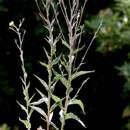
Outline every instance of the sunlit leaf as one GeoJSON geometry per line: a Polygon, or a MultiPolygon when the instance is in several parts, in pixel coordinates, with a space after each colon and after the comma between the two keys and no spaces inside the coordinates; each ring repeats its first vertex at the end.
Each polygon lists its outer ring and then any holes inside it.
{"type": "Polygon", "coordinates": [[[72,113],[67,113],[65,116],[65,120],[72,119],[76,120],[77,121],[84,127],[86,127],[84,123],[82,122],[78,116],[72,113]]]}
{"type": "Polygon", "coordinates": [[[53,71],[55,75],[55,80],[57,80],[58,81],[59,79],[66,88],[68,87],[68,82],[66,78],[62,75],[58,73],[55,71],[53,71]]]}
{"type": "Polygon", "coordinates": [[[41,95],[42,99],[42,101],[46,103],[47,104],[48,104],[48,100],[47,96],[37,89],[36,89],[39,94],[41,95]]]}
{"type": "Polygon", "coordinates": [[[53,65],[55,65],[60,61],[61,55],[59,55],[59,56],[55,58],[52,62],[53,65]]]}
{"type": "Polygon", "coordinates": [[[50,57],[46,49],[44,47],[44,50],[48,60],[50,59],[50,57]]]}
{"type": "Polygon", "coordinates": [[[52,94],[52,98],[55,102],[51,107],[50,111],[51,110],[52,111],[58,106],[61,108],[63,108],[62,104],[62,100],[63,102],[64,98],[61,99],[57,96],[52,94]]]}
{"type": "Polygon", "coordinates": [[[56,102],[60,102],[62,100],[57,96],[52,94],[52,99],[56,102]]]}
{"type": "Polygon", "coordinates": [[[46,68],[48,68],[48,65],[45,63],[40,61],[39,63],[46,68]]]}
{"type": "Polygon", "coordinates": [[[51,85],[51,93],[52,91],[52,94],[55,89],[55,87],[57,83],[57,81],[55,82],[51,85]]]}
{"type": "Polygon", "coordinates": [[[30,118],[34,110],[32,109],[31,109],[28,115],[29,119],[30,118]]]}
{"type": "Polygon", "coordinates": [[[30,103],[31,102],[35,95],[34,93],[29,100],[28,102],[30,103]]]}
{"type": "Polygon", "coordinates": [[[75,99],[73,99],[69,101],[69,105],[79,105],[79,106],[82,110],[85,115],[84,105],[81,100],[75,99]]]}
{"type": "Polygon", "coordinates": [[[48,86],[46,82],[42,79],[35,75],[34,75],[40,82],[45,88],[48,92],[48,86]]]}
{"type": "Polygon", "coordinates": [[[59,130],[59,128],[52,122],[50,122],[53,127],[57,130],[59,130]]]}
{"type": "Polygon", "coordinates": [[[57,103],[55,103],[51,106],[50,111],[50,112],[54,111],[54,109],[58,106],[60,105],[57,103]]]}
{"type": "Polygon", "coordinates": [[[26,120],[23,120],[19,118],[19,121],[23,123],[27,129],[29,128],[30,130],[31,126],[31,123],[26,120]]]}
{"type": "Polygon", "coordinates": [[[46,99],[42,98],[38,100],[38,101],[30,103],[33,105],[39,105],[45,102],[47,102],[46,99]]]}
{"type": "Polygon", "coordinates": [[[25,106],[21,104],[17,101],[17,102],[23,111],[27,113],[27,110],[25,106]]]}
{"type": "Polygon", "coordinates": [[[94,72],[95,71],[80,71],[78,72],[74,72],[76,73],[72,74],[72,78],[71,79],[73,80],[78,77],[86,74],[94,72]]]}
{"type": "Polygon", "coordinates": [[[65,45],[70,51],[70,47],[68,43],[67,45],[67,42],[62,39],[62,44],[65,45]]]}
{"type": "Polygon", "coordinates": [[[47,116],[45,112],[44,113],[44,109],[43,111],[40,107],[32,106],[31,107],[31,108],[38,112],[40,114],[46,119],[47,119],[47,116]]]}

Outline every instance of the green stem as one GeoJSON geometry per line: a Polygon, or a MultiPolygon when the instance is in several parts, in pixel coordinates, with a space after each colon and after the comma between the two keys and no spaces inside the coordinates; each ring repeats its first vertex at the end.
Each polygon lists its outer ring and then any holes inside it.
{"type": "MultiPolygon", "coordinates": [[[[51,48],[50,53],[50,58],[48,62],[49,66],[48,71],[49,78],[48,85],[49,86],[48,93],[48,100],[47,113],[48,118],[47,121],[47,130],[51,129],[50,128],[50,121],[49,120],[50,114],[51,100],[51,86],[52,80],[51,82],[52,78],[52,69],[53,65],[52,67],[53,52],[53,43],[50,43],[51,48]]],[[[54,38],[53,37],[51,29],[49,30],[50,38],[54,38]]],[[[51,25],[49,24],[50,29],[51,27],[51,25]]],[[[54,40],[50,41],[53,42],[53,41],[54,40]]]]}
{"type": "Polygon", "coordinates": [[[71,87],[71,83],[72,69],[72,49],[70,50],[69,59],[69,66],[68,79],[68,84],[66,92],[66,97],[64,107],[63,118],[61,122],[61,130],[64,130],[65,122],[65,117],[64,117],[67,113],[68,108],[68,104],[70,95],[71,90],[70,92],[71,87]]]}

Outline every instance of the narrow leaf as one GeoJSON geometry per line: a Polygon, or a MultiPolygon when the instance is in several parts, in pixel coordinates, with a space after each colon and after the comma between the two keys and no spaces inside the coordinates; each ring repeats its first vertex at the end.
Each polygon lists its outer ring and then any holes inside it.
{"type": "Polygon", "coordinates": [[[35,94],[33,94],[29,100],[28,102],[31,103],[32,99],[34,98],[35,94]]]}
{"type": "Polygon", "coordinates": [[[59,130],[59,128],[52,122],[49,123],[57,130],[59,130]]]}
{"type": "Polygon", "coordinates": [[[31,106],[31,108],[38,112],[40,114],[46,119],[47,119],[47,116],[45,112],[44,113],[44,109],[43,111],[40,107],[31,106]]]}
{"type": "Polygon", "coordinates": [[[34,110],[32,109],[31,109],[28,115],[29,119],[30,118],[34,110]]]}
{"type": "Polygon", "coordinates": [[[55,103],[51,106],[50,111],[51,112],[53,112],[56,107],[59,106],[58,103],[55,103]]]}
{"type": "Polygon", "coordinates": [[[45,100],[47,99],[42,98],[38,100],[38,101],[30,103],[33,105],[39,105],[47,101],[45,100]]]}
{"type": "Polygon", "coordinates": [[[61,53],[59,56],[55,58],[52,62],[53,65],[55,65],[60,61],[61,55],[61,53]]]}
{"type": "Polygon", "coordinates": [[[79,122],[82,126],[86,128],[85,124],[82,122],[78,116],[72,113],[67,113],[65,116],[65,120],[72,119],[73,119],[79,122]]]}
{"type": "Polygon", "coordinates": [[[31,126],[31,123],[26,120],[23,120],[19,118],[19,121],[23,123],[27,129],[29,128],[30,130],[31,126]]]}
{"type": "Polygon", "coordinates": [[[48,68],[48,65],[45,63],[40,61],[39,63],[46,68],[48,68]]]}
{"type": "Polygon", "coordinates": [[[70,51],[70,47],[67,43],[67,42],[62,39],[62,44],[65,45],[70,51]]]}
{"type": "Polygon", "coordinates": [[[30,82],[29,81],[27,85],[26,86],[28,90],[30,86],[30,82]]]}
{"type": "Polygon", "coordinates": [[[23,111],[27,113],[27,110],[25,106],[21,104],[17,101],[17,102],[23,111]]]}
{"type": "Polygon", "coordinates": [[[48,106],[48,100],[47,96],[42,93],[42,92],[37,89],[36,89],[39,94],[41,95],[43,102],[45,102],[48,106]]]}
{"type": "Polygon", "coordinates": [[[65,87],[67,88],[68,86],[68,82],[66,78],[62,75],[58,73],[55,71],[53,71],[55,75],[55,80],[60,80],[65,87]]]}
{"type": "Polygon", "coordinates": [[[73,99],[69,101],[69,105],[79,105],[79,106],[82,110],[85,115],[84,105],[81,100],[75,99],[73,99]]]}
{"type": "Polygon", "coordinates": [[[61,34],[59,34],[58,37],[56,37],[54,41],[53,46],[55,46],[61,37],[61,34]]]}
{"type": "Polygon", "coordinates": [[[48,86],[46,82],[42,79],[35,75],[34,75],[40,82],[45,88],[48,92],[48,86]]]}
{"type": "Polygon", "coordinates": [[[57,96],[52,94],[52,99],[56,102],[51,106],[50,111],[52,111],[58,106],[62,109],[63,108],[62,101],[65,99],[63,98],[61,99],[57,96]]]}
{"type": "Polygon", "coordinates": [[[51,92],[53,93],[55,89],[55,87],[57,83],[57,81],[55,82],[51,85],[51,92]]]}
{"type": "Polygon", "coordinates": [[[84,48],[86,46],[83,46],[80,48],[75,49],[73,53],[76,54],[84,48]]]}
{"type": "Polygon", "coordinates": [[[52,99],[56,102],[60,102],[62,100],[57,96],[52,94],[52,99]]]}
{"type": "Polygon", "coordinates": [[[50,57],[46,49],[44,47],[44,50],[48,60],[50,59],[50,57]]]}
{"type": "Polygon", "coordinates": [[[78,71],[80,72],[76,72],[73,74],[71,79],[73,80],[78,77],[86,74],[94,72],[95,71],[78,71]]]}

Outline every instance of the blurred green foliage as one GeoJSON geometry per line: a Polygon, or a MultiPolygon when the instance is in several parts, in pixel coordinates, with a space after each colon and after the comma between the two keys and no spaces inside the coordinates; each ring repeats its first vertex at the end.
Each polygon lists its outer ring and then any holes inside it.
{"type": "Polygon", "coordinates": [[[103,24],[101,28],[100,27],[100,31],[98,34],[97,43],[98,41],[97,50],[97,51],[102,52],[100,53],[107,54],[105,53],[116,51],[117,49],[121,49],[126,45],[128,45],[130,48],[130,37],[129,39],[130,33],[130,21],[129,23],[130,15],[130,0],[129,3],[126,3],[125,0],[116,0],[115,6],[101,10],[98,14],[98,19],[97,16],[91,16],[90,20],[88,21],[86,21],[86,28],[87,26],[91,28],[95,31],[97,28],[102,18],[103,20],[103,24]],[[127,8],[124,8],[125,7],[127,8]]]}
{"type": "Polygon", "coordinates": [[[105,56],[110,55],[108,54],[114,53],[118,51],[118,53],[124,48],[128,48],[126,49],[129,50],[123,53],[128,56],[127,57],[126,59],[122,59],[124,60],[124,65],[122,62],[122,65],[113,65],[119,72],[118,74],[124,78],[125,80],[125,82],[123,88],[122,97],[125,98],[126,101],[128,101],[125,106],[123,111],[122,118],[125,122],[122,126],[122,130],[129,130],[130,128],[130,99],[130,74],[130,0],[114,0],[114,4],[111,6],[102,10],[100,10],[98,14],[94,16],[90,16],[90,20],[86,20],[85,25],[86,23],[86,28],[92,29],[93,31],[94,32],[95,32],[101,20],[102,19],[103,19],[103,23],[102,27],[101,27],[96,40],[97,45],[96,49],[97,51],[105,56]]]}

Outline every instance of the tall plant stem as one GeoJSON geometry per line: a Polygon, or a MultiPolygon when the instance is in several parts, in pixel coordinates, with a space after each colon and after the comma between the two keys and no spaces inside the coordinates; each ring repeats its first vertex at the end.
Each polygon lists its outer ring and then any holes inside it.
{"type": "MultiPolygon", "coordinates": [[[[31,114],[31,109],[28,107],[30,107],[29,94],[29,89],[30,85],[28,81],[27,80],[28,77],[25,67],[23,52],[23,45],[24,37],[26,32],[25,30],[21,31],[21,27],[24,21],[24,19],[22,19],[17,27],[12,20],[11,24],[9,26],[10,29],[16,33],[18,38],[15,41],[15,43],[18,49],[19,49],[21,66],[22,74],[21,78],[23,91],[25,103],[25,106],[21,104],[18,101],[18,103],[22,109],[23,111],[23,107],[26,114],[26,120],[28,124],[29,125],[23,124],[26,126],[27,130],[30,130],[31,126],[30,120],[31,114]]],[[[21,122],[24,121],[20,119],[21,122]]]]}
{"type": "MultiPolygon", "coordinates": [[[[48,69],[49,80],[48,83],[49,88],[48,93],[48,100],[47,113],[48,118],[47,121],[47,130],[49,130],[50,124],[49,118],[50,116],[50,110],[51,96],[51,84],[52,72],[51,61],[53,60],[50,60],[50,67],[48,69]]],[[[51,59],[52,59],[52,58],[51,57],[51,59]]]]}
{"type": "Polygon", "coordinates": [[[72,39],[73,35],[73,31],[71,27],[71,23],[69,26],[68,24],[69,37],[69,41],[70,51],[68,57],[69,57],[68,62],[69,63],[68,68],[68,83],[66,93],[66,95],[64,107],[64,111],[63,114],[64,112],[63,119],[61,123],[61,130],[64,130],[65,121],[65,117],[64,117],[67,113],[68,107],[69,98],[70,96],[71,88],[72,82],[71,84],[72,70],[73,59],[74,61],[73,57],[74,59],[73,54],[73,49],[74,51],[73,45],[74,43],[72,39]]]}

